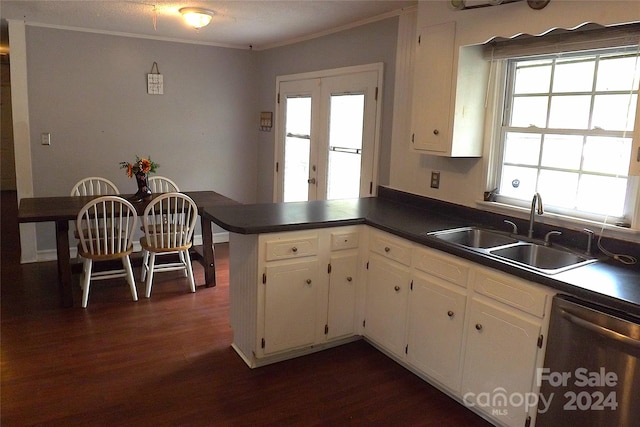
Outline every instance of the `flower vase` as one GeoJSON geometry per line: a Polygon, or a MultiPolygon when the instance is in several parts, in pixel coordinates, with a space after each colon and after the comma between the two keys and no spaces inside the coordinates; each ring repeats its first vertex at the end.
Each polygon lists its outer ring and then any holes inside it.
{"type": "Polygon", "coordinates": [[[146,198],[151,196],[152,192],[148,185],[147,173],[139,172],[135,174],[136,181],[138,188],[138,190],[132,198],[133,201],[141,201],[146,198]]]}

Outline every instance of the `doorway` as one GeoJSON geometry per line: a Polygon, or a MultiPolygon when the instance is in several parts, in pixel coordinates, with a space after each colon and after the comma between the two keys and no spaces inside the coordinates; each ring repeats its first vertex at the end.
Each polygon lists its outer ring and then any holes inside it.
{"type": "Polygon", "coordinates": [[[274,200],[280,202],[341,199],[362,197],[373,195],[375,187],[380,116],[379,98],[382,86],[382,63],[292,76],[284,76],[277,79],[278,96],[276,138],[276,160],[274,181],[274,200]]]}

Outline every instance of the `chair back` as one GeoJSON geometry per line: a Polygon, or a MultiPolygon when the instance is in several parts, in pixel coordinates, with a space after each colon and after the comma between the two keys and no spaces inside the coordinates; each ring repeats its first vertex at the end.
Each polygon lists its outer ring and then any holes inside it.
{"type": "Polygon", "coordinates": [[[106,178],[96,177],[88,177],[81,180],[75,184],[71,191],[71,196],[83,196],[106,195],[116,195],[121,194],[115,184],[106,178]]]}
{"type": "Polygon", "coordinates": [[[79,212],[76,221],[76,227],[80,242],[79,247],[82,256],[96,259],[116,257],[132,252],[133,235],[137,226],[138,216],[135,207],[127,200],[118,196],[112,196],[99,197],[87,203],[79,212]]]}
{"type": "Polygon", "coordinates": [[[148,178],[148,185],[153,193],[159,193],[178,192],[180,191],[176,183],[170,179],[162,176],[154,176],[148,178]]]}
{"type": "Polygon", "coordinates": [[[172,192],[160,195],[154,198],[145,209],[142,219],[146,242],[151,247],[167,251],[184,249],[191,246],[191,241],[198,214],[197,205],[190,197],[182,193],[172,192]]]}

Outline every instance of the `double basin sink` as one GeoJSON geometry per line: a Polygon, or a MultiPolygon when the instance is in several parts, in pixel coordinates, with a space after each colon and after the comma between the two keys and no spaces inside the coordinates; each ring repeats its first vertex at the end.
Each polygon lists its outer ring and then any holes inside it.
{"type": "Polygon", "coordinates": [[[459,228],[426,233],[425,234],[445,241],[452,244],[461,246],[493,257],[507,263],[546,274],[554,274],[597,261],[596,259],[581,255],[571,251],[519,239],[513,236],[477,227],[464,227],[459,228]]]}

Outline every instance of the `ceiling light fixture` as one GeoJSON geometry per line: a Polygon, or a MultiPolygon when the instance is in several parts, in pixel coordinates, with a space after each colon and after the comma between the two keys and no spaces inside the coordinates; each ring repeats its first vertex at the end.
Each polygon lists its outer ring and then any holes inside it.
{"type": "Polygon", "coordinates": [[[214,15],[213,11],[201,8],[193,7],[184,7],[179,10],[188,24],[196,29],[199,29],[209,24],[212,19],[214,15]]]}

